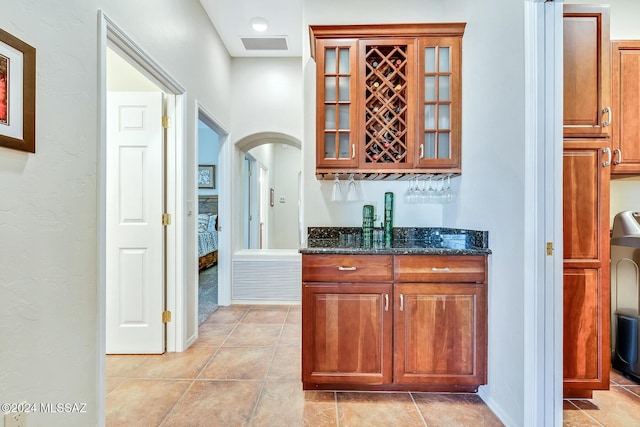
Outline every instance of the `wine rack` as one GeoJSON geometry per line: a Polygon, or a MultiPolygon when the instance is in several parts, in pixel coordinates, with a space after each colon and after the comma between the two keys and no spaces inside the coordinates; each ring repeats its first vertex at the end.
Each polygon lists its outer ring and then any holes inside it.
{"type": "Polygon", "coordinates": [[[406,45],[394,45],[386,46],[372,45],[365,48],[365,82],[366,86],[364,104],[365,123],[364,130],[364,143],[365,163],[372,164],[406,164],[408,160],[407,122],[408,88],[408,62],[406,45]]]}

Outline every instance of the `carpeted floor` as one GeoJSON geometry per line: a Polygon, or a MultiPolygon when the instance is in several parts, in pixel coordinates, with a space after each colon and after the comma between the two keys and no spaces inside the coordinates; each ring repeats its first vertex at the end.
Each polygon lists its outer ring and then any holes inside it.
{"type": "Polygon", "coordinates": [[[198,316],[198,323],[201,324],[218,308],[218,270],[217,265],[199,271],[198,316]]]}

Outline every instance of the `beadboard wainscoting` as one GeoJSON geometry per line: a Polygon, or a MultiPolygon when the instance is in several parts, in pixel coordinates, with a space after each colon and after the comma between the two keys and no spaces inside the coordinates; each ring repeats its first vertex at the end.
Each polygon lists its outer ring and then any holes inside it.
{"type": "Polygon", "coordinates": [[[301,255],[297,249],[273,249],[271,250],[247,250],[236,252],[233,256],[232,304],[242,303],[246,304],[275,303],[301,303],[301,255]]]}

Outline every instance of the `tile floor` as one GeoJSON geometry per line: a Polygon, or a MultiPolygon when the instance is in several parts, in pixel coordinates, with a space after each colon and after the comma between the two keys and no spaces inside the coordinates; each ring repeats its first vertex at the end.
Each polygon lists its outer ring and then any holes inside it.
{"type": "MultiPolygon", "coordinates": [[[[499,426],[503,425],[476,394],[397,393],[315,392],[301,390],[300,373],[300,333],[301,310],[299,306],[232,306],[218,308],[199,328],[199,338],[186,352],[160,355],[107,355],[107,426],[165,427],[230,426],[407,426],[499,426]]],[[[610,391],[596,391],[592,400],[564,400],[564,426],[600,426],[615,427],[640,426],[640,386],[612,370],[610,391]]]]}
{"type": "Polygon", "coordinates": [[[217,265],[213,266],[199,271],[198,302],[198,323],[201,324],[218,308],[218,270],[217,265]]]}
{"type": "Polygon", "coordinates": [[[186,352],[160,355],[107,355],[107,426],[178,426],[182,427],[213,426],[404,426],[499,426],[503,425],[477,395],[469,394],[319,392],[302,391],[300,358],[301,306],[231,306],[218,308],[199,328],[199,338],[186,352]]]}
{"type": "Polygon", "coordinates": [[[640,385],[612,369],[610,376],[610,390],[604,391],[593,391],[593,399],[577,400],[572,399],[563,401],[563,427],[576,426],[590,426],[623,427],[640,426],[640,385]]]}

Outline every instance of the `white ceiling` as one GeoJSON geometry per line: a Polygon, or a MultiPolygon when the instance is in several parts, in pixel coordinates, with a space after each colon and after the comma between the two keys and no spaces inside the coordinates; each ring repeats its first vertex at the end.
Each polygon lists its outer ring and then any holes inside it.
{"type": "MultiPolygon", "coordinates": [[[[302,55],[302,0],[199,0],[232,57],[293,57],[302,55]],[[256,38],[286,38],[288,50],[246,50],[241,38],[256,38]],[[260,34],[252,29],[250,20],[255,17],[265,18],[268,23],[268,29],[260,34]]],[[[258,44],[262,41],[250,40],[258,44]]]]}

